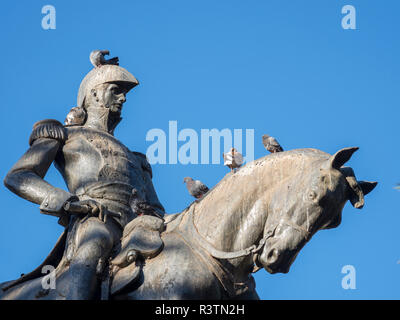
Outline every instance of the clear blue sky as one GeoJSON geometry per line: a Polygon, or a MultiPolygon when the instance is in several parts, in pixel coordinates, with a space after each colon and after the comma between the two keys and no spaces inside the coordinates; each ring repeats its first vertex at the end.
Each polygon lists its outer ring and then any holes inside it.
{"type": "MultiPolygon", "coordinates": [[[[259,294],[262,299],[400,299],[400,224],[399,205],[400,193],[392,188],[400,181],[399,162],[399,57],[400,3],[396,1],[323,0],[291,1],[220,1],[100,1],[16,1],[2,2],[0,17],[1,49],[0,54],[1,138],[0,179],[4,177],[15,161],[26,151],[33,122],[47,118],[54,118],[63,121],[70,107],[74,106],[80,81],[91,68],[88,57],[91,50],[100,48],[120,57],[120,63],[139,79],[140,85],[129,93],[123,114],[124,119],[114,134],[131,149],[145,152],[150,143],[145,141],[146,132],[153,128],[168,129],[168,120],[178,120],[178,129],[192,128],[199,132],[201,128],[250,128],[255,130],[255,158],[265,156],[265,151],[260,141],[262,134],[269,133],[277,137],[286,149],[313,147],[331,153],[348,146],[361,147],[349,163],[360,180],[379,180],[379,185],[366,199],[365,209],[358,211],[348,203],[344,208],[342,224],[336,229],[319,232],[299,255],[288,275],[271,275],[262,270],[255,275],[259,294]],[[41,7],[47,4],[56,6],[57,29],[45,31],[41,27],[41,7]],[[349,3],[357,9],[357,30],[341,29],[341,8],[349,3]],[[341,288],[342,266],[351,264],[356,268],[356,290],[345,290],[341,288]]],[[[0,199],[3,206],[0,227],[0,281],[10,280],[35,268],[49,252],[62,230],[55,218],[41,215],[37,206],[19,198],[0,185],[0,199]]],[[[192,201],[182,182],[184,176],[199,178],[211,188],[228,172],[222,165],[178,165],[153,165],[155,188],[168,213],[181,211],[192,201]]],[[[58,187],[65,187],[61,177],[52,167],[46,179],[58,187]]]]}

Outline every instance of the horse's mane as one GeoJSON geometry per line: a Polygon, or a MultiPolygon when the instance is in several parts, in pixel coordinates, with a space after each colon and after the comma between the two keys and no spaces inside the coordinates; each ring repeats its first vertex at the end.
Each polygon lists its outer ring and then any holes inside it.
{"type": "MultiPolygon", "coordinates": [[[[294,176],[303,173],[305,168],[326,160],[331,156],[327,153],[316,149],[295,149],[288,151],[270,154],[250,162],[239,169],[234,173],[228,173],[212,188],[200,199],[193,202],[186,208],[182,212],[166,218],[166,222],[169,226],[168,231],[172,231],[175,227],[179,225],[182,218],[188,213],[196,211],[194,220],[197,226],[197,218],[202,219],[203,214],[211,214],[211,220],[206,220],[210,222],[214,220],[217,215],[216,211],[210,209],[215,207],[215,203],[221,203],[219,207],[223,212],[224,202],[227,204],[227,211],[232,201],[236,203],[237,197],[243,196],[248,197],[258,196],[252,193],[257,192],[258,184],[263,179],[268,179],[268,183],[264,186],[268,188],[274,184],[279,183],[284,179],[289,179],[294,176]],[[243,184],[251,186],[251,189],[243,189],[243,184]]],[[[220,218],[234,219],[230,213],[227,215],[223,214],[220,218]]],[[[219,222],[214,221],[214,224],[219,222]]]]}
{"type": "MultiPolygon", "coordinates": [[[[212,188],[210,190],[207,194],[209,194],[216,188],[227,180],[232,178],[235,175],[240,176],[245,175],[249,175],[254,173],[255,168],[267,165],[272,162],[282,162],[286,160],[291,161],[295,161],[301,163],[307,161],[312,162],[320,160],[326,160],[331,156],[327,153],[317,149],[307,148],[302,149],[295,149],[287,151],[269,154],[265,156],[250,162],[245,165],[237,170],[235,174],[228,173],[212,188]]],[[[206,196],[197,201],[199,202],[206,198],[206,196]]]]}
{"type": "Polygon", "coordinates": [[[317,149],[307,148],[297,149],[276,153],[270,154],[250,162],[240,168],[234,173],[228,173],[200,199],[192,202],[189,206],[184,209],[181,213],[185,213],[191,209],[193,205],[198,205],[204,201],[208,201],[208,197],[213,194],[213,192],[221,186],[232,183],[239,183],[242,178],[246,179],[246,176],[253,175],[257,175],[257,170],[264,166],[273,165],[279,165],[284,162],[296,162],[298,171],[300,171],[305,164],[309,164],[318,161],[322,161],[327,159],[331,156],[327,153],[317,149]]]}
{"type": "Polygon", "coordinates": [[[264,163],[281,161],[289,159],[292,159],[296,161],[304,161],[305,159],[316,160],[325,160],[331,156],[327,153],[317,149],[307,148],[301,149],[295,149],[287,151],[269,154],[265,156],[248,163],[244,166],[238,170],[238,172],[242,171],[242,172],[249,169],[253,169],[254,167],[264,163]]]}

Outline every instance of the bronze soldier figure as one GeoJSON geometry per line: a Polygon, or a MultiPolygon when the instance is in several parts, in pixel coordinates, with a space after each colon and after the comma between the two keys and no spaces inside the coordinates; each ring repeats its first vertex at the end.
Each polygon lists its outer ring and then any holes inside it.
{"type": "Polygon", "coordinates": [[[139,214],[130,204],[133,196],[144,200],[155,216],[163,217],[164,209],[158,199],[152,183],[152,170],[144,154],[132,152],[113,136],[114,129],[121,120],[121,112],[128,92],[139,83],[136,78],[125,69],[117,65],[108,64],[98,66],[91,70],[82,81],[78,95],[78,105],[67,119],[65,126],[55,120],[43,120],[35,123],[29,140],[30,148],[13,167],[5,178],[5,185],[16,194],[39,205],[42,213],[59,217],[59,223],[66,227],[63,255],[57,267],[57,290],[60,298],[71,299],[94,299],[99,292],[100,276],[113,250],[119,244],[123,228],[139,214]],[[69,191],[53,187],[44,180],[47,170],[53,162],[65,181],[69,191]],[[75,114],[79,115],[78,122],[70,118],[75,114]]]}

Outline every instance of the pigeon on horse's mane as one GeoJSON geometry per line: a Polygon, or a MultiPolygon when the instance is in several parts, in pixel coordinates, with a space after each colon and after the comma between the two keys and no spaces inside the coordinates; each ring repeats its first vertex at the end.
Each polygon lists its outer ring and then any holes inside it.
{"type": "Polygon", "coordinates": [[[190,177],[185,177],[184,179],[184,183],[186,183],[186,186],[190,194],[197,199],[199,199],[203,197],[209,190],[210,189],[199,180],[194,180],[190,177]]]}
{"type": "Polygon", "coordinates": [[[272,153],[280,152],[284,151],[280,144],[278,142],[275,138],[265,134],[262,138],[263,144],[266,149],[267,150],[272,153]]]}
{"type": "Polygon", "coordinates": [[[231,148],[229,152],[227,153],[223,153],[224,165],[228,166],[231,170],[232,171],[235,169],[241,167],[244,162],[243,155],[234,148],[231,148]]]}

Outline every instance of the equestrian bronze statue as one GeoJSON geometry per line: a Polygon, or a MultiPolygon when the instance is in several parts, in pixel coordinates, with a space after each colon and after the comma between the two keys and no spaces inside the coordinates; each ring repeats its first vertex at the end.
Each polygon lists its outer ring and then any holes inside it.
{"type": "Polygon", "coordinates": [[[130,150],[114,137],[114,130],[121,120],[121,112],[128,92],[138,84],[137,78],[118,65],[118,58],[107,60],[100,57],[80,84],[77,106],[72,109],[63,124],[56,120],[48,119],[35,123],[29,141],[29,149],[11,169],[3,182],[13,192],[23,198],[39,205],[42,213],[56,217],[65,229],[50,254],[38,268],[16,280],[0,284],[0,299],[50,300],[57,299],[79,300],[102,299],[258,299],[252,274],[262,268],[271,273],[287,272],[299,252],[318,230],[336,228],[340,223],[343,208],[348,199],[357,210],[364,206],[364,196],[374,189],[376,182],[358,181],[352,169],[344,165],[358,148],[344,148],[333,155],[314,149],[300,149],[274,153],[251,162],[225,176],[218,184],[180,213],[167,215],[152,185],[152,169],[144,154],[130,150]],[[52,162],[61,174],[69,191],[54,187],[43,180],[52,162]],[[47,275],[41,273],[44,266],[54,266],[55,288],[49,288],[42,286],[47,275]]]}

